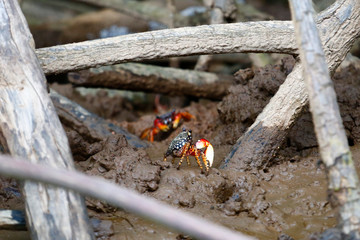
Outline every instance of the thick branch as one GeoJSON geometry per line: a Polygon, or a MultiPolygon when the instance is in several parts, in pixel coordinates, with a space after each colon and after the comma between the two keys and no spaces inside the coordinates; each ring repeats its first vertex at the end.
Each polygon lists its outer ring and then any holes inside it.
{"type": "Polygon", "coordinates": [[[144,196],[120,186],[97,177],[91,177],[75,171],[69,171],[58,169],[49,168],[38,164],[33,164],[1,155],[0,158],[0,173],[7,176],[17,178],[23,180],[28,179],[71,189],[88,196],[105,201],[111,204],[155,221],[179,231],[187,233],[199,239],[211,239],[216,240],[221,239],[238,240],[254,239],[238,232],[235,232],[226,228],[203,219],[189,213],[185,213],[149,197],[144,196]]]}
{"type": "Polygon", "coordinates": [[[153,66],[133,63],[128,63],[117,65],[100,67],[67,74],[70,82],[76,85],[90,87],[102,87],[118,89],[123,89],[139,91],[146,91],[171,95],[184,95],[193,96],[201,98],[220,99],[227,94],[228,87],[232,84],[232,77],[228,76],[219,76],[215,74],[195,71],[153,66]]]}
{"type": "MultiPolygon", "coordinates": [[[[230,167],[241,170],[248,170],[256,168],[264,168],[271,160],[283,142],[289,130],[307,103],[308,97],[303,82],[301,65],[296,64],[292,73],[288,75],[287,79],[254,122],[232,148],[222,167],[230,167]]],[[[330,72],[334,71],[345,57],[355,40],[360,34],[360,2],[357,0],[339,0],[324,12],[319,14],[317,18],[317,25],[324,48],[330,72]]]]}
{"type": "Polygon", "coordinates": [[[112,64],[176,56],[184,56],[200,54],[237,53],[238,52],[269,52],[294,54],[297,50],[293,34],[293,28],[291,22],[277,21],[270,21],[266,22],[254,22],[197,26],[163,30],[133,34],[111,38],[88,41],[45,48],[37,49],[36,52],[45,73],[50,74],[79,70],[104,65],[112,65],[112,64]]]}
{"type": "MultiPolygon", "coordinates": [[[[29,161],[51,166],[55,168],[61,168],[74,169],[72,158],[67,139],[46,89],[46,81],[33,49],[33,40],[17,1],[7,0],[0,0],[0,103],[0,126],[5,143],[11,155],[21,157],[29,161]]],[[[84,202],[80,195],[66,190],[32,182],[24,181],[23,188],[28,224],[33,239],[93,239],[93,235],[88,223],[88,219],[84,202]]]]}
{"type": "Polygon", "coordinates": [[[314,11],[310,0],[297,1],[289,0],[299,48],[306,86],[309,95],[310,109],[312,115],[316,134],[320,149],[321,157],[327,168],[329,183],[329,188],[335,198],[330,198],[340,205],[339,211],[340,215],[339,223],[342,228],[343,233],[348,234],[352,231],[356,230],[359,239],[360,217],[360,206],[359,181],[352,159],[336,98],[336,94],[329,73],[317,28],[313,17],[314,11]]]}

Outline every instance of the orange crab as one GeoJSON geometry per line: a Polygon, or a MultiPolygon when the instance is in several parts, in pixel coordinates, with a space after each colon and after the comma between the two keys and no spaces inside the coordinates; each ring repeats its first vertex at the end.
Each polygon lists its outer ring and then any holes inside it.
{"type": "Polygon", "coordinates": [[[173,109],[172,111],[156,117],[155,121],[154,119],[153,127],[147,128],[143,130],[140,136],[141,139],[145,139],[147,137],[149,141],[153,142],[154,140],[154,136],[155,136],[160,132],[167,132],[171,129],[176,129],[180,123],[181,119],[185,119],[183,120],[188,121],[191,119],[195,119],[195,117],[191,114],[187,112],[177,112],[173,109]]]}
{"type": "Polygon", "coordinates": [[[192,142],[192,131],[183,129],[183,131],[177,135],[174,139],[170,144],[164,156],[164,162],[168,156],[173,156],[173,162],[176,156],[181,158],[178,165],[177,169],[179,169],[184,159],[186,156],[188,165],[190,165],[189,156],[195,156],[197,163],[200,168],[203,174],[203,168],[200,162],[200,155],[202,159],[208,175],[209,171],[209,168],[212,166],[214,157],[214,151],[213,147],[208,140],[204,139],[203,138],[197,141],[195,145],[192,142]]]}

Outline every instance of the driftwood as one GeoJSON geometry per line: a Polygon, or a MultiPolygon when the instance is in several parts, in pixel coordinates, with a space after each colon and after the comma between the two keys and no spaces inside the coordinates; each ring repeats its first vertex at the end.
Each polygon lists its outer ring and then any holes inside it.
{"type": "MultiPolygon", "coordinates": [[[[238,140],[231,150],[224,163],[221,167],[224,168],[229,167],[241,170],[260,169],[265,167],[271,160],[283,142],[289,130],[308,102],[308,96],[305,90],[304,82],[302,76],[301,64],[296,64],[292,72],[281,86],[278,91],[247,131],[238,140]]],[[[339,65],[349,51],[354,41],[360,34],[360,2],[357,0],[338,0],[329,8],[317,16],[317,25],[322,41],[330,72],[333,72],[339,65]]]]}
{"type": "Polygon", "coordinates": [[[254,239],[239,232],[235,232],[229,229],[188,213],[176,209],[156,200],[119,186],[115,184],[98,177],[89,176],[75,171],[69,171],[61,169],[55,169],[37,164],[33,164],[20,160],[14,159],[0,154],[0,174],[11,177],[23,180],[28,179],[71,189],[90,197],[105,201],[113,205],[155,221],[179,231],[189,234],[199,239],[211,239],[216,240],[221,239],[238,240],[254,239]]]}
{"type": "Polygon", "coordinates": [[[147,91],[171,95],[182,95],[193,96],[201,98],[220,99],[226,95],[228,88],[233,82],[231,76],[221,76],[216,74],[197,71],[186,70],[131,63],[95,68],[78,72],[72,72],[68,74],[69,81],[75,85],[89,87],[100,87],[141,91],[147,91]]]}
{"type": "Polygon", "coordinates": [[[339,107],[336,100],[336,94],[330,76],[316,25],[314,19],[314,12],[311,0],[305,0],[299,1],[293,0],[289,0],[300,54],[301,62],[303,69],[306,88],[309,95],[310,110],[312,114],[316,134],[322,159],[326,167],[326,171],[328,175],[330,198],[334,206],[339,206],[339,226],[344,234],[350,234],[353,230],[357,240],[360,236],[360,196],[359,181],[351,155],[340,113],[339,107]]]}
{"type": "MultiPolygon", "coordinates": [[[[0,20],[1,24],[0,45],[0,109],[1,113],[0,126],[4,140],[2,144],[6,146],[11,155],[23,158],[35,163],[39,163],[57,168],[74,169],[72,158],[66,136],[46,91],[45,78],[33,49],[33,40],[17,1],[7,0],[0,0],[0,20]]],[[[62,189],[32,182],[26,180],[23,185],[23,194],[25,198],[27,221],[33,239],[93,239],[93,233],[89,226],[85,205],[83,199],[79,194],[62,189]]]]}
{"type": "Polygon", "coordinates": [[[122,128],[88,111],[76,103],[59,94],[52,90],[51,91],[50,96],[56,109],[56,111],[62,123],[72,128],[76,131],[82,136],[86,139],[90,141],[100,141],[113,134],[120,134],[124,135],[130,145],[139,148],[148,147],[147,143],[141,140],[136,136],[128,132],[122,128]]]}
{"type": "Polygon", "coordinates": [[[237,53],[257,52],[280,53],[297,54],[297,49],[294,35],[293,27],[290,21],[270,21],[266,22],[254,22],[225,24],[178,28],[126,35],[117,37],[88,41],[45,48],[37,49],[36,53],[41,64],[45,74],[54,74],[96,67],[103,65],[110,65],[132,61],[137,61],[153,59],[176,56],[186,56],[200,54],[237,53]]]}

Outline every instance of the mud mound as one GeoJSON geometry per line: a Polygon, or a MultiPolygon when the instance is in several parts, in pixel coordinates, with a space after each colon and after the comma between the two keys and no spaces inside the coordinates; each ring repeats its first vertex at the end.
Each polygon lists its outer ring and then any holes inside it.
{"type": "Polygon", "coordinates": [[[160,178],[160,166],[156,163],[152,162],[144,150],[135,148],[130,146],[129,145],[125,137],[121,135],[114,135],[101,142],[101,150],[87,159],[86,161],[78,162],[78,166],[87,174],[92,175],[98,175],[117,183],[128,188],[136,190],[142,193],[149,191],[153,191],[157,189],[160,178]]]}
{"type": "MultiPolygon", "coordinates": [[[[341,115],[348,139],[349,145],[352,146],[360,141],[360,68],[356,68],[351,65],[350,66],[340,69],[336,72],[332,78],[333,80],[341,115]]],[[[300,118],[295,124],[288,137],[288,145],[296,147],[297,150],[302,150],[317,146],[317,143],[311,116],[309,110],[306,110],[300,118]]]]}
{"type": "Polygon", "coordinates": [[[216,143],[220,144],[221,143],[234,144],[241,135],[255,120],[258,115],[270,100],[271,97],[275,94],[279,87],[284,81],[287,75],[291,72],[295,62],[294,58],[290,57],[283,58],[281,65],[269,65],[263,68],[260,68],[254,71],[250,69],[241,70],[235,74],[238,84],[234,86],[230,87],[228,95],[218,104],[218,110],[220,119],[223,124],[217,131],[216,143]]]}

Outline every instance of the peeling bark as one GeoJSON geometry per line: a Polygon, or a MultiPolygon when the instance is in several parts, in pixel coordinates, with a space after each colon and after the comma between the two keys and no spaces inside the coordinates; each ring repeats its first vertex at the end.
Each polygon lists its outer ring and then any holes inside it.
{"type": "MultiPolygon", "coordinates": [[[[35,54],[33,40],[17,1],[7,0],[0,0],[0,81],[0,126],[5,143],[11,155],[24,158],[31,162],[49,165],[55,168],[74,170],[71,154],[66,136],[57,116],[53,105],[47,93],[45,82],[45,78],[35,54]]],[[[31,232],[32,239],[93,239],[93,234],[90,228],[85,205],[83,199],[79,194],[62,189],[28,181],[24,181],[23,187],[28,227],[31,232]]]]}

